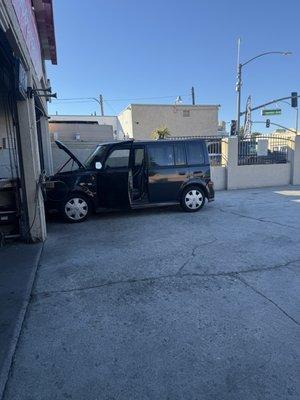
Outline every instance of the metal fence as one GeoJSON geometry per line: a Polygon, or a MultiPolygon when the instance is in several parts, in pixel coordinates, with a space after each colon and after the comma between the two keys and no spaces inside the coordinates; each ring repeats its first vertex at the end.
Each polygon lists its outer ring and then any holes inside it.
{"type": "Polygon", "coordinates": [[[238,165],[268,164],[287,163],[288,161],[288,151],[291,146],[292,139],[288,138],[285,138],[273,135],[266,136],[260,135],[247,138],[238,138],[238,165]]]}
{"type": "Polygon", "coordinates": [[[167,139],[177,140],[186,139],[202,139],[206,142],[208,150],[210,161],[211,166],[218,166],[222,165],[222,140],[225,138],[221,136],[181,136],[173,137],[173,136],[167,139]]]}
{"type": "Polygon", "coordinates": [[[211,166],[221,166],[222,164],[222,142],[223,138],[221,137],[206,137],[205,140],[207,145],[210,161],[211,166]]]}

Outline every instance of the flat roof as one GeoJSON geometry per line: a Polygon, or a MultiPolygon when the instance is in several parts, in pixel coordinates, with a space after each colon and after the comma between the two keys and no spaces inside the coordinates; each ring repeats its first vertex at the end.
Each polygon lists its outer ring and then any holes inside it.
{"type": "Polygon", "coordinates": [[[130,103],[129,105],[122,110],[119,114],[119,115],[132,107],[170,107],[183,108],[187,109],[187,108],[191,109],[210,108],[218,108],[222,106],[219,104],[195,104],[197,105],[189,104],[157,104],[137,103],[130,103]]]}
{"type": "Polygon", "coordinates": [[[77,114],[51,114],[49,119],[53,119],[58,118],[58,119],[63,118],[73,118],[71,119],[80,118],[87,118],[91,119],[104,118],[115,118],[118,116],[112,115],[107,115],[103,116],[99,115],[95,115],[77,114]]]}
{"type": "Polygon", "coordinates": [[[182,107],[187,108],[187,107],[191,108],[208,107],[220,107],[220,104],[195,104],[197,105],[189,104],[151,104],[135,103],[131,103],[127,106],[145,106],[150,107],[154,106],[165,107],[182,107]]]}

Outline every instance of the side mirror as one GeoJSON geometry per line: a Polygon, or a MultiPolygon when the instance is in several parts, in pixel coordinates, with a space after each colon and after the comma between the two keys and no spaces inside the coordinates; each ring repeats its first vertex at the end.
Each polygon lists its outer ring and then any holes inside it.
{"type": "Polygon", "coordinates": [[[102,163],[100,162],[96,162],[95,165],[95,169],[100,170],[102,169],[102,163]]]}

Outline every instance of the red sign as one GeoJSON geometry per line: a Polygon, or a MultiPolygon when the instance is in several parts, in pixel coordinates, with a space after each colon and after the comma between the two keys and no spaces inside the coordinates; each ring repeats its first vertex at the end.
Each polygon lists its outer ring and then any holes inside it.
{"type": "Polygon", "coordinates": [[[12,0],[12,3],[17,16],[18,21],[28,50],[36,72],[40,80],[43,75],[43,72],[41,56],[41,49],[38,32],[34,15],[31,4],[31,0],[12,0]]]}

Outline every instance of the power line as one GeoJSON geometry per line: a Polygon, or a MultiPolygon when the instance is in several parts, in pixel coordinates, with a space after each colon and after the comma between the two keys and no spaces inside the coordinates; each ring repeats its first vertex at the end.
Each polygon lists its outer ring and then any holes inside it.
{"type": "Polygon", "coordinates": [[[68,104],[68,103],[72,104],[73,103],[90,103],[94,100],[71,100],[69,101],[65,99],[56,99],[56,101],[64,102],[68,104]]]}
{"type": "Polygon", "coordinates": [[[115,107],[111,107],[113,106],[106,100],[104,100],[104,103],[112,110],[114,115],[117,115],[118,114],[114,108],[115,107]]]}
{"type": "MultiPolygon", "coordinates": [[[[129,98],[128,99],[124,98],[114,99],[106,99],[109,101],[122,101],[139,100],[143,100],[160,99],[174,98],[178,97],[178,93],[177,95],[168,96],[164,96],[148,97],[129,98]]],[[[188,95],[179,95],[182,97],[186,97],[188,95]]]]}
{"type": "MultiPolygon", "coordinates": [[[[104,99],[107,101],[127,101],[140,100],[144,100],[163,99],[174,98],[178,97],[178,93],[177,95],[161,96],[151,97],[147,97],[127,98],[122,98],[108,99],[104,99]]],[[[56,101],[60,101],[65,102],[63,101],[72,102],[89,102],[94,101],[96,100],[92,97],[76,97],[72,98],[63,98],[53,99],[56,101]]],[[[188,97],[188,93],[184,95],[179,95],[182,97],[188,97]]]]}

